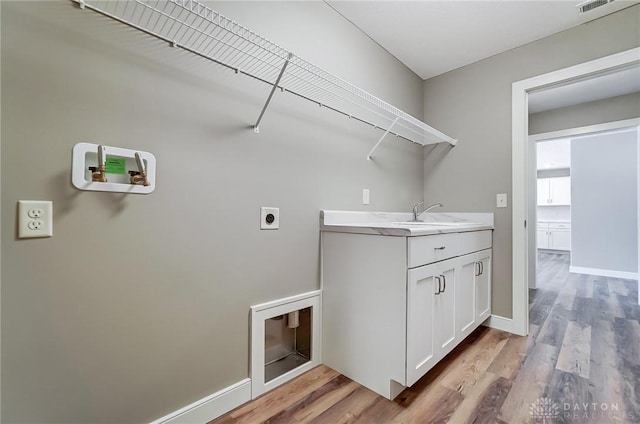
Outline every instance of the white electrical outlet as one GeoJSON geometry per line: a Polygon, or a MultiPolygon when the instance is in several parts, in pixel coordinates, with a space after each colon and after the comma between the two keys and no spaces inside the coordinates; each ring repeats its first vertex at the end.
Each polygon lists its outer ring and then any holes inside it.
{"type": "Polygon", "coordinates": [[[275,230],[279,229],[279,208],[269,207],[261,207],[261,212],[260,217],[261,215],[260,228],[262,230],[275,230]]]}
{"type": "Polygon", "coordinates": [[[52,237],[53,233],[53,214],[52,201],[18,201],[18,238],[52,237]]]}

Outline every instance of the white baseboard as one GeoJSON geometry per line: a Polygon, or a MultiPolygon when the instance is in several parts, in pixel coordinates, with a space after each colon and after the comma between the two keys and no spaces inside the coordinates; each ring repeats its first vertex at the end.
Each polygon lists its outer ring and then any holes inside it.
{"type": "Polygon", "coordinates": [[[492,315],[482,324],[488,327],[508,332],[513,333],[513,321],[511,318],[507,318],[495,315],[492,315]]]}
{"type": "Polygon", "coordinates": [[[206,397],[176,411],[154,421],[149,424],[204,424],[214,419],[251,400],[251,380],[248,378],[238,382],[206,397]]]}
{"type": "Polygon", "coordinates": [[[591,275],[608,277],[625,279],[638,280],[638,273],[621,271],[591,268],[582,267],[570,266],[569,271],[572,273],[588,274],[591,275]]]}

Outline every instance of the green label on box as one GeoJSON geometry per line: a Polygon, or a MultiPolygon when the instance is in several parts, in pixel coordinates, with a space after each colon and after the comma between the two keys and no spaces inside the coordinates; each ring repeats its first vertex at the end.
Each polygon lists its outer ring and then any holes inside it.
{"type": "Polygon", "coordinates": [[[126,174],[126,159],[124,158],[111,156],[107,155],[105,164],[106,168],[106,173],[111,174],[126,174]]]}

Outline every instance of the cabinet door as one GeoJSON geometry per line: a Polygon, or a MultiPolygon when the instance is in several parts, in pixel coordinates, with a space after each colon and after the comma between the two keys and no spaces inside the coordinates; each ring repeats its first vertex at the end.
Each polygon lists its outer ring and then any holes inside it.
{"type": "Polygon", "coordinates": [[[461,256],[459,274],[456,283],[456,330],[460,339],[464,338],[474,330],[476,321],[476,277],[480,266],[477,262],[478,258],[476,253],[461,256]]]}
{"type": "Polygon", "coordinates": [[[409,270],[407,293],[407,359],[406,374],[407,386],[411,386],[435,364],[437,360],[434,348],[434,322],[435,306],[434,302],[438,288],[440,266],[435,264],[409,270]]]}
{"type": "Polygon", "coordinates": [[[551,203],[551,198],[549,178],[538,178],[537,181],[537,205],[547,205],[551,203]]]}
{"type": "Polygon", "coordinates": [[[550,178],[550,196],[552,205],[571,205],[571,190],[570,177],[557,177],[555,178],[550,178]]]}
{"type": "Polygon", "coordinates": [[[564,230],[550,230],[550,248],[558,250],[570,250],[570,231],[564,230]]]}
{"type": "Polygon", "coordinates": [[[438,359],[440,359],[454,348],[457,343],[455,315],[456,305],[456,282],[457,278],[456,271],[457,258],[454,260],[445,261],[439,273],[439,280],[442,284],[439,291],[436,291],[435,299],[434,334],[436,342],[436,351],[438,354],[438,359]]]}
{"type": "Polygon", "coordinates": [[[458,340],[465,338],[487,318],[490,314],[491,309],[490,305],[491,293],[491,261],[492,249],[487,249],[482,251],[470,254],[460,257],[460,269],[459,274],[456,279],[456,298],[455,302],[456,312],[457,334],[458,340]]]}
{"type": "Polygon", "coordinates": [[[455,266],[457,262],[456,258],[409,270],[407,292],[407,364],[406,375],[407,385],[411,386],[440,360],[444,354],[442,349],[452,349],[455,344],[454,300],[455,290],[455,266]]]}
{"type": "Polygon", "coordinates": [[[490,249],[478,252],[478,268],[476,278],[476,320],[478,325],[491,315],[491,279],[492,257],[492,250],[490,249]]]}
{"type": "Polygon", "coordinates": [[[537,143],[537,169],[570,168],[570,139],[564,139],[562,140],[556,140],[537,143]]]}
{"type": "Polygon", "coordinates": [[[537,232],[537,248],[543,249],[547,249],[549,248],[548,237],[548,232],[547,227],[543,227],[543,228],[538,227],[537,232]]]}

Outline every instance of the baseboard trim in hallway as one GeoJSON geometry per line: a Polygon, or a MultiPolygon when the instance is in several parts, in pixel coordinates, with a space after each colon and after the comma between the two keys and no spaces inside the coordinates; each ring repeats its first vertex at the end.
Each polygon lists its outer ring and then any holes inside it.
{"type": "Polygon", "coordinates": [[[569,271],[572,273],[587,274],[597,276],[626,279],[638,280],[638,273],[621,271],[601,269],[590,268],[582,267],[570,266],[569,271]]]}

